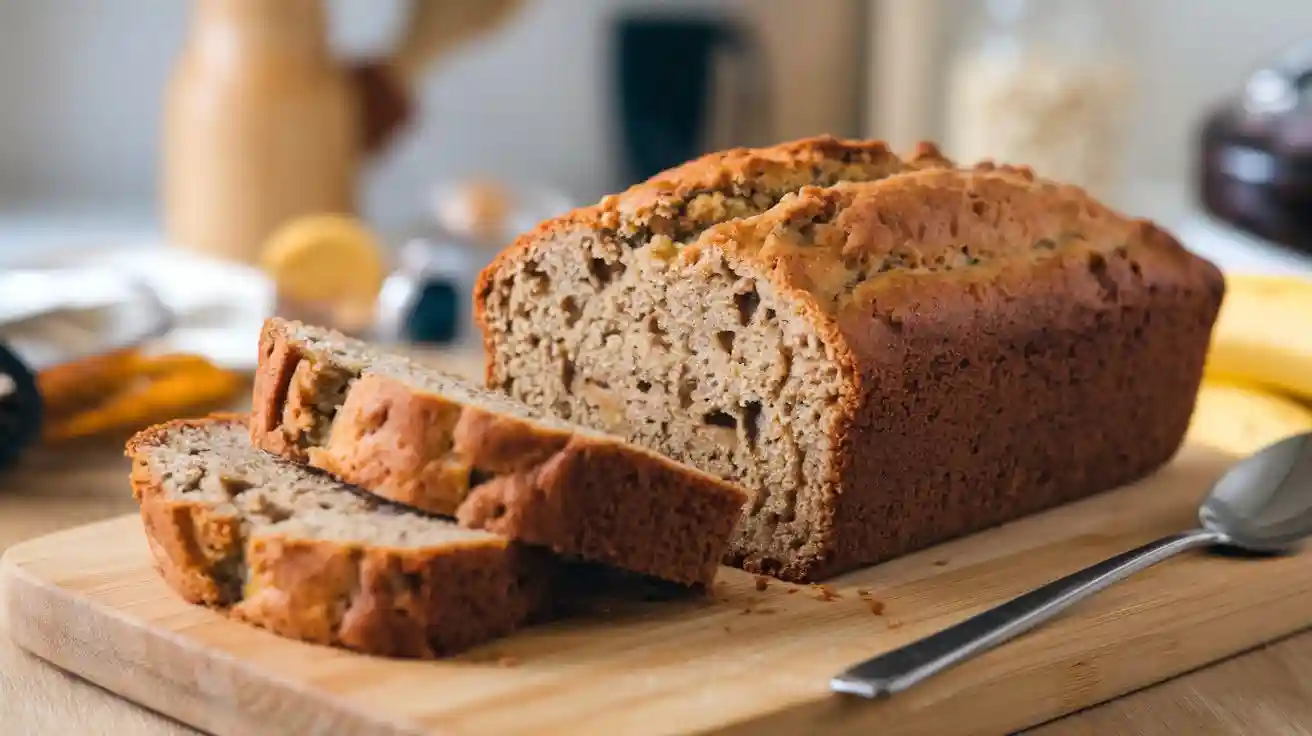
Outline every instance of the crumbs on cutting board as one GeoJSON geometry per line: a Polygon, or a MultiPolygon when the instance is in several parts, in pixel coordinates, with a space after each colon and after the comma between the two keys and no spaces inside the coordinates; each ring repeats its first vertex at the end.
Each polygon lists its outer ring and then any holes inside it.
{"type": "Polygon", "coordinates": [[[939,567],[947,566],[949,563],[949,561],[945,559],[941,559],[933,561],[932,565],[939,567]]]}
{"type": "Polygon", "coordinates": [[[812,588],[815,593],[814,598],[824,602],[829,602],[840,599],[843,597],[830,586],[821,584],[812,584],[812,588]]]}
{"type": "Polygon", "coordinates": [[[478,652],[472,652],[461,658],[468,662],[478,664],[493,665],[504,668],[515,667],[520,664],[520,660],[516,657],[496,651],[482,651],[478,652]]]}
{"type": "Polygon", "coordinates": [[[870,590],[863,588],[858,588],[857,593],[858,597],[866,603],[872,613],[877,616],[883,614],[885,607],[884,602],[873,597],[870,590]]]}
{"type": "MultiPolygon", "coordinates": [[[[752,579],[753,592],[758,593],[782,590],[782,595],[794,595],[801,591],[808,591],[808,598],[825,603],[848,600],[844,594],[831,585],[819,583],[795,584],[777,580],[763,575],[754,575],[752,579]]],[[[735,604],[740,607],[737,614],[742,616],[755,614],[766,615],[780,612],[781,608],[777,606],[762,605],[773,593],[765,595],[735,595],[729,592],[723,582],[718,581],[714,584],[721,594],[717,598],[720,602],[735,604]]],[[[848,594],[855,593],[856,599],[852,600],[873,615],[884,616],[886,608],[884,601],[875,598],[871,589],[862,587],[851,590],[848,594]]]]}
{"type": "Polygon", "coordinates": [[[763,599],[754,597],[748,600],[746,606],[740,610],[739,615],[760,614],[772,614],[778,611],[777,607],[769,606],[761,606],[763,599]]]}

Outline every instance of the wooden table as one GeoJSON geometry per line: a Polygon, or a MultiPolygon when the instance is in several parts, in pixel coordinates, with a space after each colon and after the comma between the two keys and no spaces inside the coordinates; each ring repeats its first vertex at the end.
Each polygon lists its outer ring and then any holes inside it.
{"type": "MultiPolygon", "coordinates": [[[[1038,736],[1133,734],[1215,734],[1254,735],[1312,734],[1312,632],[1307,632],[1031,730],[1038,736]]],[[[77,447],[60,451],[39,449],[24,457],[18,467],[0,475],[0,550],[26,538],[136,510],[125,480],[128,468],[118,443],[77,447]]],[[[131,704],[49,666],[23,652],[0,635],[0,734],[31,734],[113,733],[117,736],[191,734],[195,731],[131,704]]]]}

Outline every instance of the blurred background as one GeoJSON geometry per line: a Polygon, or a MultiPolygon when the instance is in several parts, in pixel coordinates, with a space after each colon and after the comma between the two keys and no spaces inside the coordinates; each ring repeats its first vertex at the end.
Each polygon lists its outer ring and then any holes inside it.
{"type": "MultiPolygon", "coordinates": [[[[703,149],[822,133],[887,137],[904,146],[919,136],[942,140],[951,130],[952,61],[985,45],[980,15],[1039,14],[1038,3],[943,0],[523,0],[485,30],[471,28],[468,40],[438,53],[415,78],[416,117],[381,156],[369,161],[360,179],[362,212],[381,228],[398,230],[430,215],[430,193],[438,182],[485,175],[549,187],[577,202],[590,202],[633,181],[624,164],[638,154],[623,150],[624,118],[615,76],[637,57],[657,66],[665,49],[704,46],[724,57],[757,53],[766,91],[701,145],[703,149]],[[621,49],[621,21],[643,16],[666,18],[709,17],[745,26],[743,44],[679,38],[677,28],[621,49]]],[[[20,256],[29,235],[65,241],[64,227],[151,234],[160,226],[162,147],[166,86],[188,44],[188,32],[205,0],[42,0],[0,0],[0,251],[20,256]]],[[[1128,181],[1194,189],[1199,156],[1198,133],[1211,107],[1239,93],[1248,75],[1312,32],[1312,4],[1295,0],[1112,0],[1082,3],[1056,1],[1083,24],[1089,16],[1105,25],[1095,53],[1122,65],[1130,91],[1107,104],[1133,106],[1123,138],[1098,154],[1127,162],[1128,181]]],[[[341,60],[387,53],[400,35],[407,4],[402,0],[322,0],[330,44],[341,60]]],[[[709,85],[706,114],[733,111],[742,77],[713,60],[685,73],[725,78],[709,85]]],[[[697,116],[690,103],[668,115],[697,116]]],[[[1097,136],[1072,127],[1066,136],[1097,136]]],[[[689,75],[689,89],[707,83],[689,75]]]]}
{"type": "Polygon", "coordinates": [[[707,151],[822,134],[886,139],[902,151],[927,138],[964,164],[987,157],[1032,166],[1042,175],[1082,185],[1131,214],[1152,217],[1228,270],[1312,274],[1312,125],[1305,88],[1312,79],[1312,3],[1295,0],[228,0],[0,0],[0,274],[0,337],[37,369],[150,341],[161,351],[197,357],[227,371],[250,371],[260,319],[274,311],[405,344],[474,348],[468,294],[477,271],[520,231],[707,151]]]}
{"type": "MultiPolygon", "coordinates": [[[[1227,292],[1187,440],[1239,456],[1312,427],[1312,228],[1312,0],[1308,0],[0,0],[0,551],[17,540],[137,509],[126,488],[123,439],[153,422],[249,406],[260,324],[273,313],[324,323],[417,353],[477,380],[483,368],[469,298],[477,272],[521,231],[707,151],[821,135],[886,139],[900,152],[927,138],[964,164],[986,157],[1033,166],[1041,175],[1085,186],[1128,214],[1152,218],[1227,271],[1227,292]]],[[[0,723],[37,711],[48,725],[5,732],[75,733],[86,729],[56,724],[70,708],[104,731],[95,693],[26,673],[0,636],[0,688],[26,678],[37,685],[0,700],[0,723]]],[[[1265,707],[1253,689],[1223,694],[1265,707]]],[[[1282,682],[1282,666],[1253,682],[1282,682]]]]}

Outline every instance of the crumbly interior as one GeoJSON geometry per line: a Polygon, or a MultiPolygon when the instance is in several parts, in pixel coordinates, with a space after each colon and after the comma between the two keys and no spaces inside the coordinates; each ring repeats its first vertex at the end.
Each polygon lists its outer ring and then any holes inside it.
{"type": "MultiPolygon", "coordinates": [[[[828,350],[792,301],[775,293],[765,274],[706,249],[695,260],[681,257],[683,249],[712,227],[761,215],[804,188],[877,181],[911,171],[950,168],[951,164],[932,151],[911,162],[879,150],[851,150],[793,162],[753,165],[708,189],[698,189],[645,210],[649,196],[620,197],[618,228],[582,226],[551,231],[520,259],[505,262],[484,297],[485,328],[494,346],[489,386],[560,417],[618,434],[638,444],[743,485],[754,492],[731,543],[730,561],[771,573],[798,559],[819,555],[831,506],[832,438],[843,379],[828,350]]],[[[681,178],[702,175],[676,168],[665,177],[675,192],[681,178]]],[[[666,185],[648,182],[648,196],[666,185]]]]}
{"type": "Polygon", "coordinates": [[[463,542],[497,542],[500,538],[485,532],[465,529],[452,522],[419,515],[355,493],[325,475],[278,459],[251,447],[245,425],[234,421],[176,428],[166,441],[147,450],[147,461],[172,499],[201,501],[219,512],[239,516],[248,535],[274,534],[368,546],[420,549],[463,542]]]}
{"type": "Polygon", "coordinates": [[[398,354],[384,352],[378,346],[343,335],[327,328],[297,323],[289,328],[291,341],[343,373],[343,384],[326,391],[318,407],[320,414],[331,417],[343,401],[350,382],[365,374],[380,375],[400,382],[418,391],[442,396],[453,402],[478,407],[488,412],[518,418],[546,428],[590,435],[600,434],[587,427],[562,421],[500,392],[486,389],[472,384],[467,380],[398,354]]]}
{"type": "Polygon", "coordinates": [[[588,232],[568,232],[501,274],[487,300],[487,323],[496,340],[492,384],[528,404],[550,408],[556,415],[614,433],[703,470],[736,481],[754,492],[731,543],[731,557],[751,561],[761,570],[776,570],[792,559],[816,553],[831,468],[831,432],[842,383],[839,370],[793,302],[781,298],[766,279],[745,264],[731,264],[719,250],[702,249],[697,260],[666,258],[659,248],[634,249],[588,232]]]}

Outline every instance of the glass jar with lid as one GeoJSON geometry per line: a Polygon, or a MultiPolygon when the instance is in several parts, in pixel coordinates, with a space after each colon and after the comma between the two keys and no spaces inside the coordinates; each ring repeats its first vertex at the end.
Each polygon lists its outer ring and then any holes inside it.
{"type": "Polygon", "coordinates": [[[966,165],[985,159],[1031,166],[1040,176],[1085,187],[1098,196],[1112,195],[1119,182],[1126,126],[1133,102],[1132,68],[1109,26],[1106,3],[1095,0],[978,0],[948,68],[945,101],[946,126],[945,147],[949,155],[966,165]]]}

